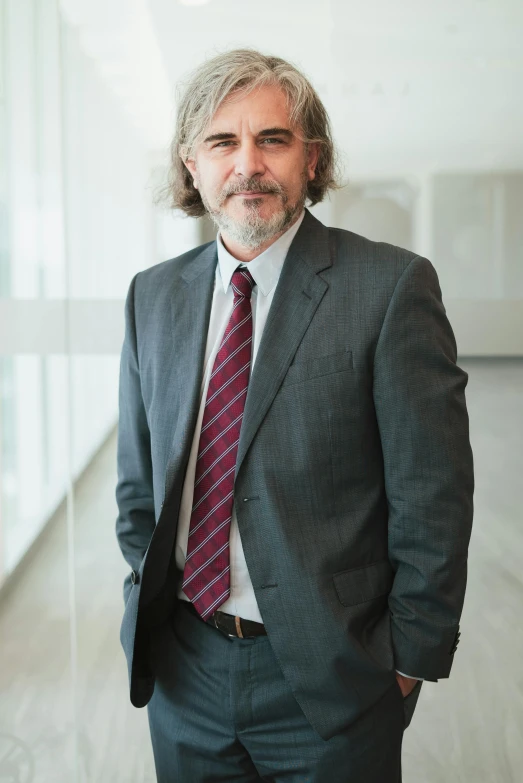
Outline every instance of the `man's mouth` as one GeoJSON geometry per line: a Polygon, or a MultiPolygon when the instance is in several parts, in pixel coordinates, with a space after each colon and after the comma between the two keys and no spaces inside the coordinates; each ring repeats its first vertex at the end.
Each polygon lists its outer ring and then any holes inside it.
{"type": "Polygon", "coordinates": [[[252,191],[248,192],[240,192],[232,195],[236,195],[246,197],[253,197],[263,195],[267,195],[270,193],[264,192],[255,192],[252,191]]]}

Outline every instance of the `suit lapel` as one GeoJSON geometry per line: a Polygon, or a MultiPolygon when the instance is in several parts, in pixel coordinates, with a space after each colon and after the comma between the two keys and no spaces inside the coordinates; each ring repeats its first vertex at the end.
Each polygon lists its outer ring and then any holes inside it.
{"type": "Polygon", "coordinates": [[[306,209],[304,218],[290,247],[283,265],[268,315],[249,383],[241,430],[236,464],[235,479],[238,475],[241,465],[258,429],[272,402],[296,351],[319,304],[329,286],[327,282],[318,276],[319,272],[331,266],[328,229],[306,209]]]}
{"type": "Polygon", "coordinates": [[[165,481],[165,499],[169,496],[172,489],[172,480],[177,471],[185,467],[190,451],[200,403],[200,394],[203,377],[206,345],[212,304],[217,256],[216,243],[212,242],[204,248],[198,256],[191,261],[181,275],[182,285],[174,284],[171,293],[171,346],[167,369],[169,386],[176,391],[174,397],[179,405],[177,417],[172,417],[175,421],[175,429],[170,436],[170,446],[165,481]]]}

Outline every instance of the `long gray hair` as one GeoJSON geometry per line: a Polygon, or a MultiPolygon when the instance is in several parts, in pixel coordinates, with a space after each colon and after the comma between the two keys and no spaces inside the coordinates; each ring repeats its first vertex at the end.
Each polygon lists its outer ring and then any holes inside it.
{"type": "Polygon", "coordinates": [[[307,196],[311,206],[321,201],[329,189],[336,189],[343,186],[338,184],[338,154],[334,147],[328,115],[318,95],[306,77],[293,65],[278,57],[264,55],[253,49],[235,49],[221,54],[205,62],[189,75],[179,101],[175,132],[170,147],[170,167],[167,185],[160,190],[157,201],[174,209],[178,209],[193,217],[201,217],[207,213],[199,192],[193,185],[193,179],[183,161],[192,156],[195,148],[202,138],[217,109],[228,96],[237,91],[247,93],[260,86],[276,85],[283,89],[288,104],[291,124],[296,134],[307,145],[312,142],[318,142],[320,147],[315,179],[308,181],[307,196]]]}

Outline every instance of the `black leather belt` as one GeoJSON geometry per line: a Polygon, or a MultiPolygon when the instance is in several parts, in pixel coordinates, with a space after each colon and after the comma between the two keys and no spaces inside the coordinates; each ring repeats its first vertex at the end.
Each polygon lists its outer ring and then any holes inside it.
{"type": "Polygon", "coordinates": [[[204,621],[192,603],[183,599],[179,599],[179,603],[185,604],[187,609],[201,620],[215,627],[226,635],[241,638],[248,638],[267,634],[264,624],[259,622],[241,618],[217,610],[204,621]]]}

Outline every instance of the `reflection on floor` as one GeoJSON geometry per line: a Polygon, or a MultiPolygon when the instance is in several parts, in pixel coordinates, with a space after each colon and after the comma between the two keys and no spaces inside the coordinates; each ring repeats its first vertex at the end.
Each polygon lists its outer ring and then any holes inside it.
{"type": "MultiPolygon", "coordinates": [[[[129,569],[121,557],[114,534],[116,465],[114,437],[105,447],[76,492],[74,551],[75,597],[69,589],[68,544],[65,519],[59,521],[24,574],[0,605],[0,779],[17,783],[155,783],[146,711],[133,708],[128,699],[127,671],[118,636],[123,607],[122,580],[129,569]],[[69,643],[76,630],[76,649],[69,643]],[[72,606],[76,624],[70,624],[72,606]]],[[[449,679],[424,684],[412,723],[403,738],[404,783],[517,783],[523,767],[523,586],[522,575],[523,533],[520,490],[523,473],[523,361],[460,361],[470,375],[467,393],[476,476],[474,528],[470,551],[467,596],[461,624],[461,639],[449,679]]]]}

